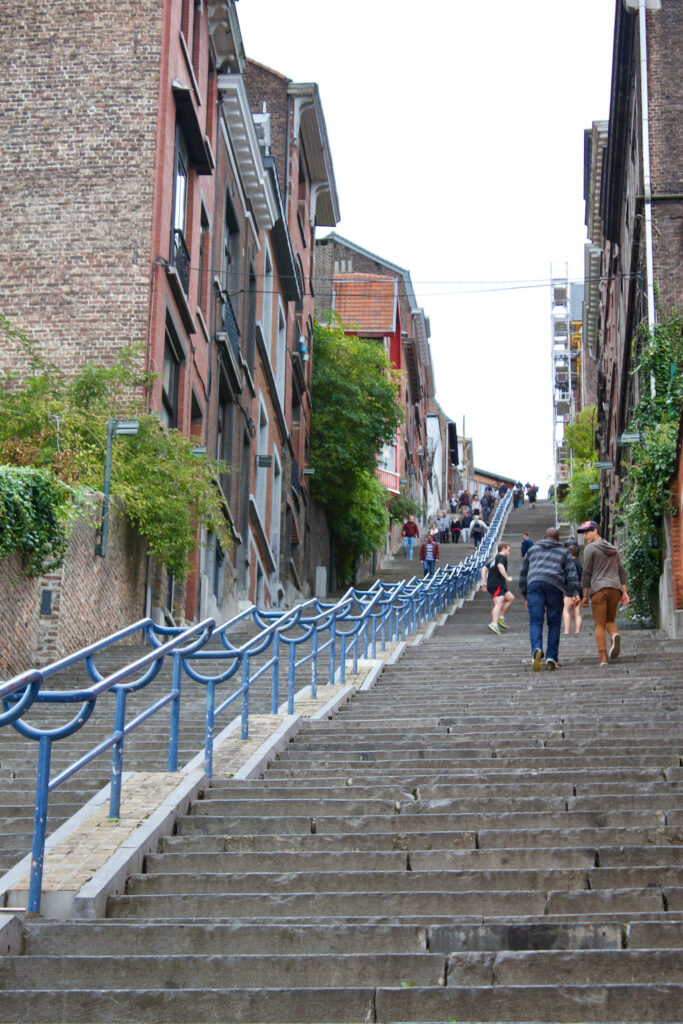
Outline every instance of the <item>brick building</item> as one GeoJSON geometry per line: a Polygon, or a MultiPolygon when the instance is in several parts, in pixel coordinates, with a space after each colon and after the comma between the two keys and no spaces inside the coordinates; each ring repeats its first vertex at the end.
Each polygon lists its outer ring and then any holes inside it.
{"type": "MultiPolygon", "coordinates": [[[[610,111],[603,154],[594,153],[592,163],[601,159],[600,172],[591,179],[601,184],[599,195],[589,191],[587,201],[591,208],[592,244],[602,243],[600,257],[592,253],[591,283],[599,265],[601,288],[599,310],[594,310],[597,367],[598,433],[600,459],[613,462],[614,469],[603,473],[602,522],[608,538],[614,531],[614,509],[621,491],[621,478],[628,473],[629,447],[618,444],[620,435],[628,429],[630,411],[639,398],[638,358],[639,328],[666,318],[671,311],[683,307],[683,140],[680,129],[683,113],[683,90],[678,55],[683,44],[683,8],[677,0],[647,0],[641,13],[638,0],[620,0],[616,5],[610,111]],[[642,69],[646,69],[647,105],[643,106],[642,69]],[[650,176],[646,174],[648,151],[650,176]]],[[[675,635],[683,635],[683,558],[679,517],[664,522],[667,549],[660,589],[662,623],[675,635]]],[[[674,487],[679,487],[676,499],[680,508],[681,446],[674,487]]],[[[605,136],[598,125],[593,127],[593,138],[599,141],[605,136]]]]}
{"type": "MultiPolygon", "coordinates": [[[[227,552],[206,534],[189,580],[179,584],[147,559],[142,601],[139,584],[119,598],[129,620],[144,612],[177,620],[211,614],[226,618],[243,599],[269,605],[311,590],[317,560],[306,546],[310,531],[307,477],[315,224],[334,225],[338,218],[336,188],[318,86],[298,84],[246,60],[234,0],[124,0],[116,4],[95,0],[87,9],[71,0],[58,4],[40,0],[27,8],[15,5],[3,11],[0,169],[3,177],[0,307],[15,324],[40,341],[47,355],[68,371],[88,361],[111,362],[124,346],[139,345],[141,366],[156,373],[148,407],[231,467],[218,482],[234,542],[227,552]]],[[[102,634],[102,617],[91,608],[91,634],[102,634]]],[[[78,612],[88,618],[87,602],[78,612]]]]}
{"type": "Polygon", "coordinates": [[[282,410],[287,433],[281,440],[282,543],[280,556],[282,592],[287,600],[312,592],[317,568],[329,562],[329,540],[323,514],[311,499],[308,470],[310,438],[311,383],[314,309],[315,227],[336,225],[340,215],[329,142],[318,87],[311,83],[298,84],[277,72],[250,60],[243,72],[250,106],[257,121],[267,121],[266,151],[281,200],[282,215],[279,225],[284,248],[286,235],[291,266],[268,269],[266,264],[261,278],[262,294],[267,307],[270,293],[279,290],[283,300],[277,311],[273,307],[273,331],[285,356],[281,378],[282,410]]]}
{"type": "MultiPolygon", "coordinates": [[[[209,265],[216,142],[216,62],[209,29],[209,6],[184,0],[160,4],[154,0],[125,0],[114,5],[102,1],[88,5],[86,30],[83,5],[68,0],[58,5],[40,1],[29,6],[11,6],[3,11],[2,56],[3,78],[0,210],[6,230],[1,252],[3,267],[0,302],[11,320],[41,342],[45,353],[68,371],[88,361],[111,362],[125,345],[138,344],[144,367],[156,374],[149,405],[168,424],[204,442],[209,354],[207,269],[209,265]]],[[[185,615],[186,589],[148,565],[146,605],[180,618],[185,615]]],[[[130,616],[141,613],[131,597],[130,616]]]]}

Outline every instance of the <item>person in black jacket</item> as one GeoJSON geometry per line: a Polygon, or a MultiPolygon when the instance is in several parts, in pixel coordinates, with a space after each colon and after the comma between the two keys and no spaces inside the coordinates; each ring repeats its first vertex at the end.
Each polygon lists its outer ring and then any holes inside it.
{"type": "Polygon", "coordinates": [[[580,600],[581,590],[573,558],[567,549],[559,540],[559,529],[552,527],[545,531],[544,537],[530,548],[523,560],[519,580],[520,591],[524,597],[529,614],[530,639],[532,652],[532,671],[541,671],[544,654],[543,649],[543,634],[544,622],[547,616],[547,644],[545,660],[546,668],[553,670],[559,668],[559,645],[565,594],[573,599],[573,604],[580,600]]]}

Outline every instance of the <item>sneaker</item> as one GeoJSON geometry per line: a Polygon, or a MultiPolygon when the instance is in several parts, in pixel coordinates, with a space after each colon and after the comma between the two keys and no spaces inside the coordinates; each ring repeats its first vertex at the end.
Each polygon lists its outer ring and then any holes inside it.
{"type": "Polygon", "coordinates": [[[532,671],[536,672],[540,672],[542,669],[542,665],[543,653],[540,649],[536,649],[533,653],[532,666],[532,671]]]}
{"type": "Polygon", "coordinates": [[[489,630],[494,633],[498,635],[499,635],[501,631],[500,630],[497,624],[490,622],[488,625],[489,630]]]}
{"type": "Polygon", "coordinates": [[[498,625],[501,629],[506,630],[510,628],[506,621],[502,616],[498,620],[498,625]]]}
{"type": "Polygon", "coordinates": [[[620,634],[616,633],[612,639],[609,655],[610,660],[614,661],[619,657],[620,651],[620,634]]]}
{"type": "Polygon", "coordinates": [[[599,667],[609,667],[609,662],[605,660],[606,661],[600,661],[599,663],[599,667]]]}
{"type": "Polygon", "coordinates": [[[560,668],[560,663],[555,660],[551,658],[547,658],[545,663],[546,669],[553,671],[560,668]]]}

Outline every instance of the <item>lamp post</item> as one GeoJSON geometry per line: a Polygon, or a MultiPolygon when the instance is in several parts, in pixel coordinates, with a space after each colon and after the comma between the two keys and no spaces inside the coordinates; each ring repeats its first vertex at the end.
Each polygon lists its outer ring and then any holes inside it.
{"type": "Polygon", "coordinates": [[[114,437],[118,435],[137,435],[139,427],[139,419],[124,419],[118,420],[110,417],[107,422],[107,439],[104,476],[102,518],[95,554],[105,558],[107,540],[110,497],[110,488],[111,468],[114,437]]]}

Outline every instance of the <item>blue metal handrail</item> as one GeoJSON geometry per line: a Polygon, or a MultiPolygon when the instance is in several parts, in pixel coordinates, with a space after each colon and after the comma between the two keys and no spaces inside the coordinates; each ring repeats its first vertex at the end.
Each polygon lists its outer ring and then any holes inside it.
{"type": "Polygon", "coordinates": [[[213,619],[208,619],[181,632],[176,636],[104,678],[95,668],[93,659],[96,653],[141,630],[149,638],[156,628],[151,619],[145,619],[42,669],[27,673],[0,686],[0,696],[5,712],[3,719],[24,736],[39,741],[28,912],[38,914],[40,907],[49,793],[109,748],[113,748],[110,794],[110,817],[119,818],[124,737],[132,730],[176,697],[173,692],[161,698],[130,722],[125,723],[125,698],[127,693],[146,685],[157,675],[165,655],[178,648],[190,637],[199,633],[205,643],[215,624],[213,619]],[[109,690],[116,692],[115,720],[113,732],[52,779],[50,773],[52,743],[75,734],[93,715],[98,697],[109,690]],[[80,704],[80,708],[70,721],[53,728],[41,728],[29,724],[15,714],[19,707],[24,715],[29,708],[39,704],[80,704]],[[97,681],[90,687],[78,690],[43,690],[42,685],[46,679],[79,662],[84,664],[89,675],[97,681]],[[122,681],[142,670],[142,674],[126,685],[122,681]]]}
{"type": "Polygon", "coordinates": [[[49,792],[109,748],[113,748],[109,816],[119,817],[125,735],[170,703],[168,771],[177,771],[182,675],[206,687],[204,768],[209,778],[212,774],[215,718],[241,697],[241,737],[248,738],[249,696],[251,686],[267,672],[271,671],[271,713],[279,711],[280,645],[288,646],[287,709],[293,714],[296,671],[310,662],[312,696],[316,696],[320,656],[328,652],[328,683],[345,682],[347,653],[352,652],[353,673],[357,673],[359,650],[376,658],[378,640],[385,651],[387,643],[404,639],[443,612],[453,601],[464,597],[479,581],[482,567],[488,561],[509,513],[511,492],[500,502],[486,535],[475,552],[456,565],[445,565],[425,579],[413,578],[393,584],[378,581],[366,591],[351,588],[335,603],[311,599],[287,611],[264,611],[252,606],[217,628],[212,618],[186,629],[157,626],[145,618],[41,670],[33,669],[0,685],[0,726],[9,724],[24,735],[39,741],[32,865],[28,907],[30,913],[39,913],[49,792]],[[49,777],[52,742],[76,733],[91,717],[98,697],[111,689],[116,697],[113,733],[50,781],[49,777]],[[96,654],[140,630],[152,648],[148,653],[104,678],[95,665],[96,654]],[[156,677],[167,653],[173,660],[171,689],[130,722],[125,721],[127,695],[144,687],[156,677]],[[36,704],[81,704],[72,720],[55,728],[41,729],[21,719],[36,704]],[[42,688],[46,679],[79,662],[84,665],[94,685],[80,690],[49,691],[42,688]],[[216,688],[240,672],[240,685],[216,707],[216,688]],[[232,643],[231,633],[251,620],[259,632],[241,644],[232,643]],[[209,661],[220,662],[221,670],[212,674],[199,669],[209,661]],[[252,659],[268,650],[266,661],[252,670],[252,659]],[[297,656],[297,651],[310,641],[310,650],[297,656]],[[209,639],[215,639],[219,647],[208,649],[209,639]]]}

